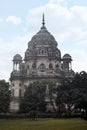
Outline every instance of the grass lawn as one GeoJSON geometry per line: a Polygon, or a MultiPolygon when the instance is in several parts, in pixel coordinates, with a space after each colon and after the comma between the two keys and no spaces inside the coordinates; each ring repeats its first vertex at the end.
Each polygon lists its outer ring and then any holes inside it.
{"type": "Polygon", "coordinates": [[[0,130],[87,130],[87,121],[82,120],[78,119],[44,119],[35,121],[31,121],[27,119],[10,120],[5,120],[3,119],[1,120],[0,121],[0,130]]]}

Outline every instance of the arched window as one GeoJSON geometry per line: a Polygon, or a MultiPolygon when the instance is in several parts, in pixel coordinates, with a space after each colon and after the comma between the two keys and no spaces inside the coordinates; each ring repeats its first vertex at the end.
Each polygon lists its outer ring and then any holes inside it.
{"type": "Polygon", "coordinates": [[[29,69],[29,65],[27,65],[27,69],[29,69]]]}
{"type": "Polygon", "coordinates": [[[39,54],[42,55],[45,53],[44,49],[40,49],[39,54]]]}
{"type": "Polygon", "coordinates": [[[57,69],[59,69],[59,65],[58,64],[54,67],[57,69]]]}
{"type": "Polygon", "coordinates": [[[21,83],[19,83],[20,88],[21,87],[21,83]]]}
{"type": "Polygon", "coordinates": [[[52,56],[52,49],[50,48],[49,47],[48,52],[49,56],[52,56]]]}
{"type": "Polygon", "coordinates": [[[33,69],[36,69],[36,63],[33,63],[32,66],[33,69]]]}
{"type": "Polygon", "coordinates": [[[39,54],[42,55],[46,55],[47,53],[47,48],[43,47],[39,48],[39,54]]]}
{"type": "Polygon", "coordinates": [[[41,54],[44,54],[44,50],[41,50],[41,54]]]}
{"type": "Polygon", "coordinates": [[[39,70],[42,72],[44,72],[46,68],[45,64],[43,63],[41,63],[39,67],[39,70]]]}
{"type": "Polygon", "coordinates": [[[53,66],[51,62],[49,65],[49,69],[53,69],[53,66]]]}
{"type": "Polygon", "coordinates": [[[12,86],[14,86],[14,83],[12,83],[12,86]]]}

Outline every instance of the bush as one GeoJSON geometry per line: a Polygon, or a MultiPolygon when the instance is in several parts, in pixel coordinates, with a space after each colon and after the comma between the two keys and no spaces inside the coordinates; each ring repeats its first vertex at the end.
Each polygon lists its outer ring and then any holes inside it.
{"type": "MultiPolygon", "coordinates": [[[[24,119],[28,118],[32,120],[36,120],[38,118],[80,118],[81,117],[81,113],[72,113],[70,117],[67,117],[69,116],[65,113],[61,113],[61,117],[59,114],[60,113],[51,113],[53,112],[44,113],[33,111],[29,112],[31,113],[5,113],[7,114],[3,113],[0,113],[0,119],[24,119]]],[[[85,114],[82,118],[86,120],[87,120],[87,116],[85,114]]]]}
{"type": "Polygon", "coordinates": [[[0,119],[16,119],[29,118],[29,114],[27,113],[28,114],[24,114],[12,113],[5,113],[7,114],[1,113],[0,115],[0,119]]]}

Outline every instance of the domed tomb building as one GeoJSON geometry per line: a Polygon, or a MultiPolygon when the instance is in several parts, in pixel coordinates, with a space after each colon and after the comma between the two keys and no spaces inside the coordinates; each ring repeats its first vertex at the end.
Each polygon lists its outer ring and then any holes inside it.
{"type": "Polygon", "coordinates": [[[11,92],[12,98],[11,96],[10,110],[13,111],[18,111],[19,107],[19,100],[22,95],[23,97],[26,87],[31,83],[37,80],[46,79],[60,78],[65,77],[73,77],[74,73],[72,70],[71,61],[72,63],[72,58],[69,54],[65,54],[62,58],[61,56],[61,52],[59,48],[58,49],[58,44],[53,35],[49,32],[45,26],[45,23],[44,16],[43,14],[42,25],[42,26],[38,33],[35,34],[28,43],[28,47],[25,52],[25,56],[23,60],[19,54],[16,54],[13,58],[13,71],[12,71],[10,79],[11,83],[11,92]]]}

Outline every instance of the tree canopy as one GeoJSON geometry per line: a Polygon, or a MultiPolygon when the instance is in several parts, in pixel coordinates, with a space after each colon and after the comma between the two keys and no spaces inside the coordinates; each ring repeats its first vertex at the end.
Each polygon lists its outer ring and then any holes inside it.
{"type": "Polygon", "coordinates": [[[36,81],[38,82],[31,83],[26,90],[24,96],[21,101],[20,108],[21,111],[23,112],[38,111],[45,111],[45,105],[46,107],[45,100],[45,92],[46,86],[40,82],[36,81]]]}
{"type": "Polygon", "coordinates": [[[61,85],[57,88],[57,96],[56,103],[59,109],[60,110],[61,110],[60,106],[63,105],[65,105],[65,107],[69,115],[70,115],[71,112],[74,108],[74,110],[76,109],[82,111],[82,110],[87,113],[87,73],[83,71],[79,73],[76,73],[75,77],[71,79],[67,78],[65,78],[61,81],[61,85]]]}
{"type": "Polygon", "coordinates": [[[50,81],[51,80],[38,81],[31,83],[26,90],[24,96],[21,101],[20,108],[21,111],[24,112],[37,111],[45,112],[46,110],[46,103],[47,103],[45,99],[47,95],[49,99],[49,102],[53,108],[55,112],[63,113],[67,113],[68,116],[70,116],[73,111],[77,111],[79,110],[80,112],[83,111],[86,113],[87,113],[87,73],[83,71],[79,73],[78,73],[72,78],[65,78],[61,80],[60,84],[56,84],[60,82],[57,80],[55,81],[54,79],[50,81]],[[47,85],[49,89],[49,92],[46,93],[47,85]],[[56,102],[56,106],[55,108],[55,104],[56,102]]]}
{"type": "Polygon", "coordinates": [[[8,82],[7,82],[4,80],[0,80],[0,112],[4,112],[4,113],[8,111],[9,107],[10,99],[10,92],[9,87],[10,87],[8,82]]]}
{"type": "Polygon", "coordinates": [[[78,74],[79,73],[77,73],[74,78],[73,81],[73,86],[75,86],[75,87],[78,91],[78,93],[76,103],[76,107],[81,109],[87,113],[87,73],[83,71],[78,74]]]}

